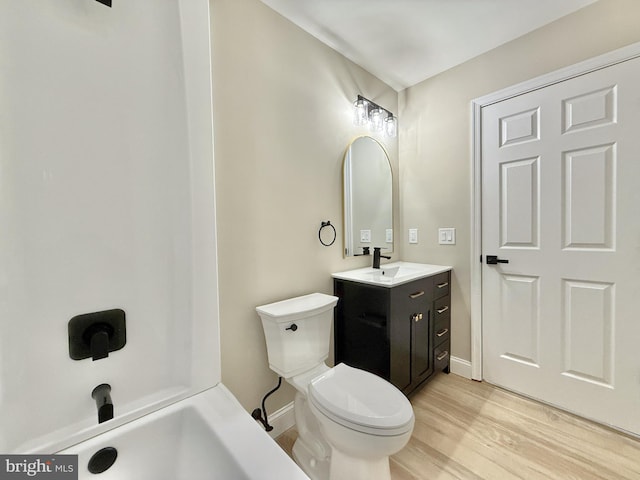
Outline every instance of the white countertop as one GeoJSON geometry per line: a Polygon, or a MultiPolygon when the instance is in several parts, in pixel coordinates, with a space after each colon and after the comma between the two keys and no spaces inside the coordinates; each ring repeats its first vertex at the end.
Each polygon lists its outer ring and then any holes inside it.
{"type": "Polygon", "coordinates": [[[399,261],[381,265],[380,269],[375,269],[368,267],[331,274],[333,278],[352,281],[376,286],[391,287],[409,282],[415,280],[451,270],[453,268],[448,266],[425,264],[399,261]]]}

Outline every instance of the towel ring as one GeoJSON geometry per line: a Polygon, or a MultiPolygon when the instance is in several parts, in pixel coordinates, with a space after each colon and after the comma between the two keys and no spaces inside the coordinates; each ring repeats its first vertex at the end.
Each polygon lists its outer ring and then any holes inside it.
{"type": "Polygon", "coordinates": [[[323,221],[322,223],[321,221],[321,226],[318,233],[318,237],[321,244],[325,246],[331,246],[335,242],[337,235],[335,227],[329,222],[331,221],[323,221]],[[322,230],[326,227],[330,227],[333,231],[333,239],[328,243],[325,242],[322,238],[322,230]]]}

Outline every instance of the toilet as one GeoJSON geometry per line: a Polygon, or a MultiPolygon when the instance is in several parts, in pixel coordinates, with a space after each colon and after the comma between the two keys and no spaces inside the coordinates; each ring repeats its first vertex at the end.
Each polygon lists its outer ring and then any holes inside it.
{"type": "Polygon", "coordinates": [[[341,363],[332,368],[324,364],[329,354],[331,325],[333,320],[333,310],[338,300],[337,296],[315,293],[257,307],[264,331],[270,368],[295,388],[294,412],[298,436],[293,448],[294,459],[312,480],[390,480],[389,456],[399,451],[409,442],[414,426],[414,414],[410,402],[394,385],[373,374],[341,363]]]}

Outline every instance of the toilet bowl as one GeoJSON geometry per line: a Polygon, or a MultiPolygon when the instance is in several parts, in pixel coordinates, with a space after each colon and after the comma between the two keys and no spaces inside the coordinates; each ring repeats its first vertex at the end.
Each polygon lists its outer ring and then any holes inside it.
{"type": "Polygon", "coordinates": [[[280,375],[297,390],[294,407],[298,437],[293,448],[294,459],[312,480],[390,480],[388,456],[400,451],[409,441],[414,425],[414,415],[410,402],[397,388],[385,380],[368,372],[341,363],[330,369],[324,362],[329,354],[330,329],[337,297],[316,293],[257,307],[264,328],[270,368],[280,375]]]}
{"type": "Polygon", "coordinates": [[[368,479],[390,479],[388,456],[399,451],[409,442],[414,426],[414,414],[410,403],[400,391],[388,382],[370,373],[338,363],[334,368],[322,375],[313,379],[309,386],[309,405],[317,420],[324,437],[332,447],[332,455],[329,478],[368,479]]]}

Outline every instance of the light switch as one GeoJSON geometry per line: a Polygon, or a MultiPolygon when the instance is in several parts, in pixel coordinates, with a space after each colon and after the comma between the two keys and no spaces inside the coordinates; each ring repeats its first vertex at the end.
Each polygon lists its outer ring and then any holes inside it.
{"type": "Polygon", "coordinates": [[[360,242],[363,243],[370,243],[371,241],[371,230],[360,230],[360,242]]]}
{"type": "Polygon", "coordinates": [[[455,228],[440,228],[438,232],[439,244],[446,245],[455,245],[456,242],[455,237],[455,228]]]}
{"type": "Polygon", "coordinates": [[[416,228],[412,228],[408,230],[409,238],[409,243],[412,244],[417,244],[418,242],[418,229],[416,228]]]}
{"type": "Polygon", "coordinates": [[[386,243],[393,243],[393,230],[391,229],[386,229],[386,243]]]}

